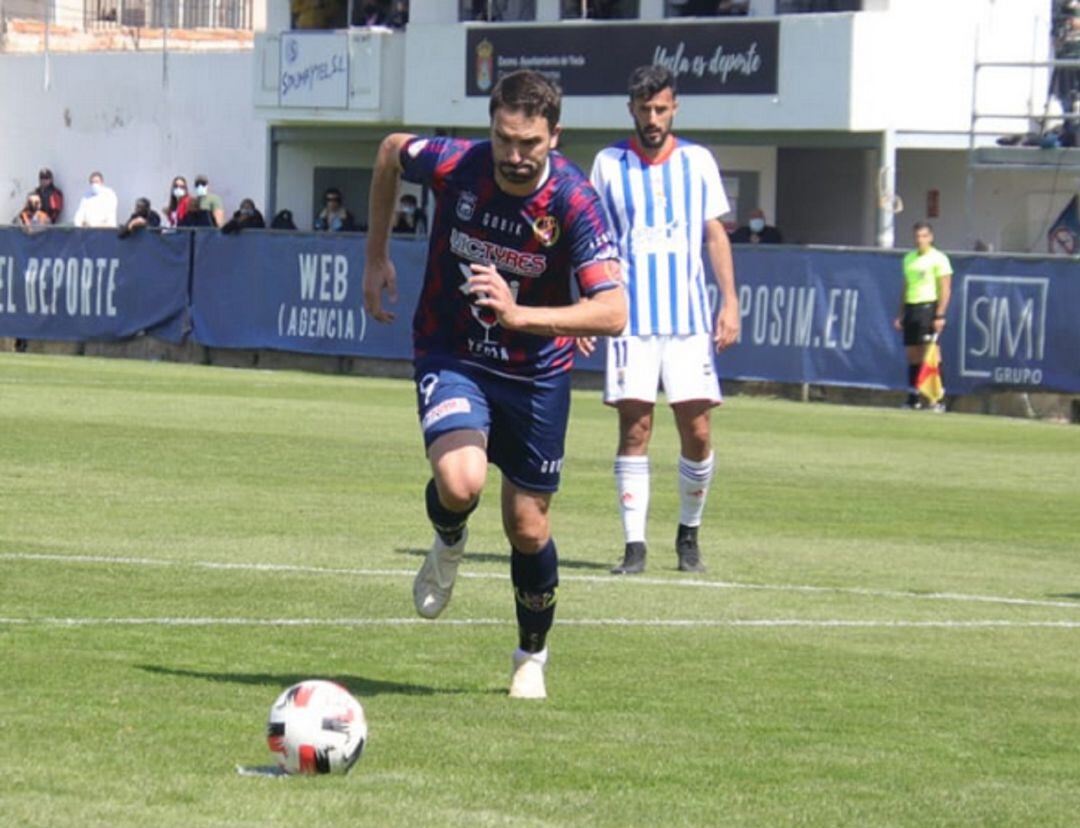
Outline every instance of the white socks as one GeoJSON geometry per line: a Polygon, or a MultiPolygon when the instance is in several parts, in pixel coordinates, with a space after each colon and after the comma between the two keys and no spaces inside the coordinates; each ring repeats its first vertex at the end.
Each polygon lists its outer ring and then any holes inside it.
{"type": "Polygon", "coordinates": [[[700,526],[709,486],[714,470],[714,454],[710,453],[706,459],[699,462],[680,457],[679,466],[680,524],[690,527],[700,526]]]}
{"type": "Polygon", "coordinates": [[[646,523],[649,499],[650,483],[649,460],[647,456],[617,456],[614,465],[616,484],[626,543],[645,542],[646,523]]]}
{"type": "MultiPolygon", "coordinates": [[[[626,543],[645,542],[650,486],[649,460],[647,456],[617,456],[614,467],[617,490],[626,543]]],[[[678,465],[679,477],[680,524],[690,527],[700,526],[710,483],[714,472],[714,456],[711,452],[706,459],[699,462],[680,457],[678,465]]]]}

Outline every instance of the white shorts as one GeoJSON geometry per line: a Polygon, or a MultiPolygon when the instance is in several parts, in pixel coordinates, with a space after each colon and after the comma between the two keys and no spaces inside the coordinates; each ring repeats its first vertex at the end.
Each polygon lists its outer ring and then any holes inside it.
{"type": "Polygon", "coordinates": [[[668,335],[609,337],[607,343],[604,403],[613,405],[627,399],[655,403],[660,381],[670,404],[702,399],[715,405],[723,402],[714,366],[712,336],[707,333],[680,336],[668,335]]]}

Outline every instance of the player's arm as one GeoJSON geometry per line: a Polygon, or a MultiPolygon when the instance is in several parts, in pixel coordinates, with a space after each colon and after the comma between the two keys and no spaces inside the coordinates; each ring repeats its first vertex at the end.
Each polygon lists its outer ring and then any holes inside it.
{"type": "MultiPolygon", "coordinates": [[[[619,334],[625,326],[627,314],[625,292],[615,273],[608,288],[597,292],[572,305],[549,307],[526,306],[517,304],[506,282],[493,265],[472,264],[473,275],[469,281],[470,292],[477,296],[476,305],[494,310],[500,325],[507,329],[548,337],[565,336],[581,337],[619,334]]],[[[589,268],[617,269],[619,265],[611,259],[590,264],[589,268]]]]}
{"type": "Polygon", "coordinates": [[[364,273],[364,300],[366,309],[376,321],[387,323],[395,319],[395,314],[382,309],[382,292],[386,291],[389,302],[397,302],[396,272],[389,255],[389,239],[395,211],[397,190],[402,171],[400,155],[403,148],[415,136],[404,133],[392,133],[382,140],[377,154],[369,196],[369,214],[364,273]]]}
{"type": "Polygon", "coordinates": [[[730,242],[723,224],[718,218],[707,219],[705,226],[705,243],[706,251],[720,290],[721,304],[717,315],[714,333],[714,341],[719,352],[732,345],[738,338],[741,322],[738,299],[735,287],[734,269],[730,242]]]}

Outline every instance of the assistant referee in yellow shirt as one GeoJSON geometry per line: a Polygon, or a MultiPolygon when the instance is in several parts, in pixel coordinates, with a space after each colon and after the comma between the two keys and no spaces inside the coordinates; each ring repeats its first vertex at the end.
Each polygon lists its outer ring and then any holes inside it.
{"type": "Polygon", "coordinates": [[[906,254],[903,260],[904,289],[902,294],[900,312],[894,321],[894,327],[902,332],[907,357],[909,393],[905,408],[923,408],[924,402],[915,385],[923,362],[927,344],[944,330],[951,293],[952,268],[948,257],[933,246],[934,235],[931,225],[925,222],[918,222],[913,227],[916,249],[906,254]]]}

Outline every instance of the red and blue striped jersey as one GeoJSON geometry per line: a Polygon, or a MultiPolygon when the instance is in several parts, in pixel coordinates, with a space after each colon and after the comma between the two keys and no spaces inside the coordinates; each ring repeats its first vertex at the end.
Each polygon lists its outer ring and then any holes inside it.
{"type": "Polygon", "coordinates": [[[435,208],[423,286],[412,322],[415,357],[446,356],[510,378],[538,379],[571,369],[575,350],[572,337],[547,337],[502,329],[492,312],[472,303],[466,288],[471,262],[493,264],[509,285],[519,304],[529,306],[566,306],[575,301],[574,287],[584,297],[621,285],[617,249],[599,198],[585,175],[560,153],[550,153],[546,177],[530,196],[512,196],[496,186],[491,142],[438,138],[412,138],[401,151],[404,179],[429,185],[434,196],[435,208]]]}

